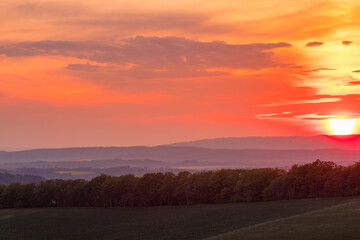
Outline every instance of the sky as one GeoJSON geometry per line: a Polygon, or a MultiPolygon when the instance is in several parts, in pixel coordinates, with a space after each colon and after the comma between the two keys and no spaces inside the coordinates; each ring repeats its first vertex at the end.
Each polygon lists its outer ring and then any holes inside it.
{"type": "Polygon", "coordinates": [[[329,134],[325,123],[328,119],[341,117],[355,119],[359,118],[360,80],[359,50],[360,46],[359,18],[360,2],[352,0],[331,1],[307,0],[292,1],[282,0],[232,1],[178,0],[167,1],[121,0],[65,0],[61,1],[55,0],[1,0],[0,8],[0,150],[59,147],[154,145],[206,138],[258,136],[280,136],[329,134]]]}

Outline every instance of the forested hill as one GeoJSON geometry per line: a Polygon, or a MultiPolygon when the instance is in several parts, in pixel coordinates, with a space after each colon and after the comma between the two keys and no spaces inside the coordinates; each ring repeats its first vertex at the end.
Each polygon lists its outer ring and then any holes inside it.
{"type": "Polygon", "coordinates": [[[18,182],[24,184],[35,183],[39,183],[45,179],[43,178],[38,176],[26,175],[12,174],[6,173],[8,172],[2,173],[0,171],[0,184],[10,184],[16,182],[18,182]]]}

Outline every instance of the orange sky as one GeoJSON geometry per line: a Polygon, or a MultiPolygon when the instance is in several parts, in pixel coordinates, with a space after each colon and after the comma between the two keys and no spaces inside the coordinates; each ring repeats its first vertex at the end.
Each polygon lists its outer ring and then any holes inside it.
{"type": "Polygon", "coordinates": [[[360,68],[357,55],[360,49],[360,21],[358,14],[360,3],[352,0],[332,1],[305,0],[295,1],[276,0],[238,1],[173,0],[135,1],[56,0],[20,1],[2,0],[0,4],[0,121],[0,149],[18,149],[44,147],[153,145],[194,139],[239,136],[313,135],[329,133],[323,123],[324,119],[339,117],[358,118],[360,91],[360,68]]]}

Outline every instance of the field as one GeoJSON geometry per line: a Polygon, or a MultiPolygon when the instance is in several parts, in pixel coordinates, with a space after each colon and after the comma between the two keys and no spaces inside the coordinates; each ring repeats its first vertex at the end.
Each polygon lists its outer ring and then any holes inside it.
{"type": "Polygon", "coordinates": [[[235,231],[204,239],[205,240],[233,240],[238,239],[247,240],[254,239],[258,240],[273,239],[285,239],[300,240],[305,239],[318,240],[323,239],[332,240],[360,239],[360,230],[359,226],[360,214],[360,202],[354,202],[334,206],[323,209],[312,211],[308,213],[302,214],[254,225],[236,230],[235,231]]]}
{"type": "Polygon", "coordinates": [[[57,208],[31,209],[6,209],[0,210],[0,239],[140,239],[144,240],[157,239],[179,240],[202,239],[212,240],[225,239],[321,239],[357,239],[356,236],[360,236],[360,198],[330,198],[328,199],[318,199],[283,201],[248,203],[165,207],[135,208],[57,208]]]}

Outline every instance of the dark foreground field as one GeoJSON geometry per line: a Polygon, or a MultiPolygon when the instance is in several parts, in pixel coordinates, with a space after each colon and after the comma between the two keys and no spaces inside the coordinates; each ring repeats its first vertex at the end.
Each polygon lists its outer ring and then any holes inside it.
{"type": "Polygon", "coordinates": [[[167,239],[171,240],[184,239],[278,239],[360,239],[360,209],[360,198],[332,198],[328,199],[318,199],[283,201],[213,205],[136,208],[59,208],[37,209],[6,209],[0,210],[0,239],[127,239],[156,240],[167,239]]]}

